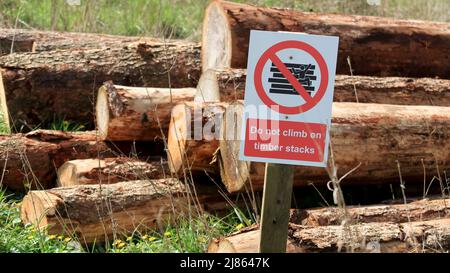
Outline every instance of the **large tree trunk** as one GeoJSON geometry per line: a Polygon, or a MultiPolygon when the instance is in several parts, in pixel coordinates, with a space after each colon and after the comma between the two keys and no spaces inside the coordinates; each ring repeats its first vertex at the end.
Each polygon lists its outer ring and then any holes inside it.
{"type": "Polygon", "coordinates": [[[329,207],[313,209],[294,209],[290,211],[290,222],[307,226],[317,226],[340,225],[345,222],[350,223],[390,222],[399,223],[413,221],[422,221],[450,217],[450,199],[423,199],[405,204],[382,205],[360,206],[349,206],[344,209],[335,207],[329,207]]]}
{"type": "MultiPolygon", "coordinates": [[[[419,221],[399,224],[390,222],[357,224],[353,225],[309,227],[293,224],[289,224],[288,231],[288,237],[287,252],[295,253],[302,252],[357,252],[376,253],[447,252],[450,248],[450,218],[426,221],[419,221]]],[[[217,239],[211,242],[208,248],[208,252],[213,253],[221,252],[224,253],[255,253],[259,252],[259,244],[260,232],[255,227],[249,231],[240,232],[225,238],[217,239]]]]}
{"type": "Polygon", "coordinates": [[[98,89],[104,82],[114,79],[114,83],[128,86],[177,87],[195,87],[200,74],[199,45],[190,43],[167,43],[156,42],[152,43],[137,43],[85,50],[58,51],[34,53],[11,54],[0,58],[0,65],[3,69],[3,78],[5,86],[6,98],[12,123],[18,128],[22,125],[30,127],[40,124],[42,126],[56,118],[63,118],[87,125],[88,129],[93,128],[93,117],[94,103],[98,89]]]}
{"type": "Polygon", "coordinates": [[[174,106],[168,133],[168,158],[169,166],[172,172],[184,175],[195,173],[213,172],[217,169],[217,165],[214,160],[218,146],[220,124],[222,120],[222,114],[225,110],[226,104],[222,103],[206,103],[188,102],[174,106]]]}
{"type": "MultiPolygon", "coordinates": [[[[357,169],[346,177],[342,183],[362,184],[399,182],[398,161],[403,179],[408,183],[423,183],[425,167],[427,180],[434,176],[442,176],[442,172],[450,168],[450,137],[448,129],[450,125],[450,112],[447,107],[413,106],[403,106],[379,104],[333,103],[331,138],[337,171],[339,177],[361,164],[357,169]]],[[[220,172],[224,184],[230,193],[247,189],[251,180],[252,190],[261,190],[263,187],[265,164],[253,162],[239,161],[238,156],[240,147],[241,125],[243,113],[243,104],[241,100],[231,104],[222,103],[226,109],[224,115],[220,110],[218,117],[224,117],[220,123],[220,118],[215,123],[221,125],[219,147],[216,139],[199,139],[195,141],[187,141],[182,138],[177,142],[170,130],[182,132],[192,123],[192,118],[186,115],[176,116],[177,125],[171,124],[169,132],[169,141],[177,145],[169,145],[171,155],[180,154],[172,167],[172,171],[181,171],[183,164],[193,170],[215,172],[220,172]],[[218,164],[208,164],[219,155],[218,164]]],[[[298,166],[295,171],[294,186],[306,186],[311,183],[324,184],[330,180],[328,173],[324,168],[298,166]]],[[[179,133],[180,138],[185,134],[179,133]]]]}
{"type": "Polygon", "coordinates": [[[95,241],[106,241],[117,237],[126,236],[137,231],[145,232],[150,228],[162,229],[167,224],[170,216],[171,222],[192,216],[200,216],[206,212],[222,215],[225,211],[227,215],[234,206],[242,207],[242,201],[234,196],[223,197],[216,187],[206,186],[193,189],[176,179],[167,178],[165,179],[120,182],[115,184],[93,185],[84,185],[56,188],[44,191],[31,191],[24,198],[21,209],[21,218],[24,223],[30,223],[41,228],[47,228],[48,234],[60,234],[77,235],[81,242],[91,243],[95,241]]]}
{"type": "Polygon", "coordinates": [[[339,50],[337,66],[337,74],[349,74],[350,70],[347,60],[349,56],[354,74],[363,75],[426,77],[435,77],[450,78],[450,63],[444,60],[445,56],[450,56],[450,23],[443,23],[412,20],[400,20],[380,17],[310,13],[283,9],[265,8],[222,1],[214,1],[207,8],[203,25],[202,50],[202,60],[203,70],[211,68],[246,68],[250,30],[286,31],[301,32],[312,34],[339,36],[339,50]]]}
{"type": "Polygon", "coordinates": [[[90,184],[108,184],[131,180],[158,179],[168,177],[168,169],[164,161],[157,161],[147,162],[125,157],[119,157],[117,158],[93,159],[80,159],[68,161],[61,166],[58,170],[58,175],[57,186],[61,187],[90,184]]]}
{"type": "MultiPolygon", "coordinates": [[[[334,86],[334,102],[349,102],[374,103],[404,105],[423,105],[450,106],[450,80],[427,78],[378,77],[358,76],[336,75],[334,86]]],[[[199,80],[197,93],[195,99],[198,101],[220,101],[229,102],[244,99],[246,76],[246,69],[209,69],[203,73],[199,80]]]]}
{"type": "Polygon", "coordinates": [[[172,107],[177,104],[186,101],[191,101],[194,97],[196,90],[195,88],[149,88],[116,86],[109,82],[103,85],[99,90],[97,97],[96,110],[96,122],[101,138],[113,141],[130,141],[134,140],[147,141],[157,138],[163,138],[162,133],[166,134],[170,122],[170,118],[172,107]]]}
{"type": "Polygon", "coordinates": [[[0,55],[11,54],[11,45],[13,48],[12,53],[24,52],[37,52],[59,50],[73,50],[93,48],[105,47],[134,42],[155,42],[157,39],[151,38],[111,35],[88,33],[62,32],[15,29],[10,29],[0,28],[0,55]]]}
{"type": "Polygon", "coordinates": [[[38,130],[25,134],[17,134],[5,136],[0,136],[0,166],[3,170],[0,186],[8,188],[12,190],[22,191],[29,188],[36,189],[46,189],[54,186],[57,178],[57,169],[69,160],[95,158],[104,158],[116,156],[129,156],[145,159],[150,156],[161,155],[164,148],[158,147],[159,143],[145,144],[140,143],[122,142],[112,143],[100,141],[95,131],[73,133],[57,131],[43,130],[38,130]]]}
{"type": "Polygon", "coordinates": [[[21,217],[24,223],[31,223],[40,228],[48,228],[48,234],[73,234],[79,236],[81,242],[103,241],[107,238],[111,239],[112,234],[119,236],[125,232],[131,232],[137,229],[141,231],[164,223],[170,215],[174,215],[177,210],[181,212],[187,203],[185,186],[178,180],[174,179],[162,179],[158,180],[152,180],[130,181],[106,185],[86,185],[71,187],[56,188],[45,191],[30,191],[22,202],[21,217]]]}

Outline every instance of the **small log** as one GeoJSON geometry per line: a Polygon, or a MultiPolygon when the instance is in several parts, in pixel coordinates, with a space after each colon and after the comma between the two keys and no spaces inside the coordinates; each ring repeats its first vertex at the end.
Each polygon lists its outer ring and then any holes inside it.
{"type": "Polygon", "coordinates": [[[0,122],[1,122],[8,132],[10,132],[9,112],[8,111],[5,94],[5,90],[4,87],[2,73],[0,69],[0,122]]]}
{"type": "Polygon", "coordinates": [[[171,121],[169,126],[168,141],[168,159],[170,170],[175,173],[181,174],[212,172],[217,169],[217,165],[214,160],[218,146],[219,132],[221,127],[222,115],[225,109],[225,104],[219,103],[207,103],[187,102],[173,107],[171,121]]]}
{"type": "Polygon", "coordinates": [[[62,234],[78,236],[81,242],[89,243],[108,240],[114,236],[118,236],[138,230],[140,231],[161,225],[177,212],[182,210],[186,205],[185,188],[181,182],[175,179],[162,179],[158,180],[151,180],[131,181],[105,185],[84,185],[72,187],[56,188],[44,191],[30,191],[23,200],[21,208],[21,218],[24,223],[30,223],[40,228],[46,228],[49,234],[62,234]]]}
{"type": "Polygon", "coordinates": [[[329,207],[313,209],[293,209],[290,213],[290,223],[299,224],[306,226],[317,226],[340,225],[345,221],[349,223],[389,222],[398,223],[413,221],[423,221],[450,217],[450,199],[422,199],[405,204],[383,205],[359,206],[347,206],[346,210],[335,207],[329,207]]]}
{"type": "Polygon", "coordinates": [[[168,171],[164,163],[160,161],[146,162],[124,157],[119,158],[91,159],[82,159],[72,160],[65,163],[58,169],[58,173],[57,187],[63,187],[90,184],[107,184],[116,183],[124,181],[150,179],[155,179],[166,178],[165,175],[168,171]]]}
{"type": "MultiPolygon", "coordinates": [[[[387,222],[379,223],[369,223],[341,226],[329,226],[309,227],[293,224],[289,224],[288,233],[288,245],[287,252],[317,253],[318,252],[357,252],[374,253],[447,252],[450,248],[450,218],[425,221],[419,221],[399,224],[387,222]]],[[[217,239],[212,241],[208,248],[208,252],[237,253],[257,253],[259,249],[259,241],[260,235],[259,230],[254,229],[249,231],[237,233],[226,238],[217,239]]]]}
{"type": "Polygon", "coordinates": [[[13,53],[26,52],[38,52],[60,50],[75,50],[93,48],[105,47],[135,42],[153,42],[157,41],[156,39],[131,36],[124,36],[88,33],[64,32],[18,29],[10,29],[0,28],[0,56],[12,53],[11,52],[11,45],[13,48],[13,53]]]}
{"type": "Polygon", "coordinates": [[[141,43],[121,44],[104,48],[93,48],[85,50],[55,51],[50,52],[11,54],[0,57],[7,104],[12,128],[33,128],[38,125],[45,126],[53,121],[55,117],[79,123],[85,124],[87,129],[94,129],[94,102],[99,88],[104,82],[114,79],[115,84],[130,86],[145,86],[171,88],[195,87],[200,76],[199,45],[192,43],[174,43],[155,42],[151,43],[141,43]]]}
{"type": "MultiPolygon", "coordinates": [[[[356,102],[356,97],[360,103],[374,103],[404,105],[425,105],[446,106],[450,106],[450,80],[427,78],[384,77],[359,76],[336,75],[334,86],[334,102],[356,102]]],[[[231,102],[244,99],[246,76],[246,69],[209,69],[202,74],[197,87],[198,89],[195,100],[200,101],[216,101],[231,102]]]]}
{"type": "Polygon", "coordinates": [[[96,120],[101,139],[115,141],[130,141],[134,140],[147,141],[157,138],[163,138],[162,133],[166,133],[168,129],[172,107],[179,103],[192,100],[196,92],[196,88],[181,88],[177,89],[161,88],[146,88],[115,86],[111,82],[107,82],[100,88],[97,96],[96,111],[96,120]]]}
{"type": "Polygon", "coordinates": [[[353,74],[358,75],[365,75],[423,77],[433,77],[450,78],[450,63],[442,60],[443,56],[450,56],[450,23],[442,22],[431,22],[415,20],[402,20],[379,17],[301,12],[287,9],[266,8],[224,1],[213,1],[206,10],[203,24],[202,47],[202,71],[212,68],[246,68],[250,30],[285,31],[313,34],[339,36],[339,51],[337,65],[337,74],[350,74],[350,69],[346,58],[350,57],[353,74]]]}

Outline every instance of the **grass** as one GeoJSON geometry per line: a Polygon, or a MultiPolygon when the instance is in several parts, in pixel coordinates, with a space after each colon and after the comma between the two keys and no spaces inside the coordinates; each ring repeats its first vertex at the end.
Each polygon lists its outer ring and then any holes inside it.
{"type": "MultiPolygon", "coordinates": [[[[203,12],[210,0],[135,0],[131,1],[113,0],[80,0],[80,5],[69,5],[66,0],[2,0],[0,4],[0,26],[65,31],[104,33],[123,35],[183,38],[194,40],[199,40],[201,33],[201,23],[203,19],[203,12]]],[[[291,0],[238,0],[242,2],[264,6],[290,8],[306,11],[331,12],[349,14],[372,15],[385,16],[398,18],[432,20],[439,21],[450,21],[450,2],[446,0],[379,0],[380,5],[369,5],[377,0],[305,0],[301,1],[291,0]]]]}
{"type": "Polygon", "coordinates": [[[134,252],[159,253],[163,252],[184,253],[189,253],[204,252],[211,239],[226,235],[244,227],[253,222],[248,218],[242,218],[242,214],[238,214],[234,211],[224,217],[219,217],[206,214],[199,218],[190,221],[187,219],[181,219],[176,226],[168,226],[164,231],[160,232],[150,229],[145,233],[136,232],[123,237],[123,239],[118,239],[110,243],[93,245],[88,248],[84,248],[76,239],[59,234],[46,234],[45,230],[38,230],[31,225],[23,225],[20,216],[20,197],[12,194],[8,194],[4,191],[0,191],[0,253],[58,253],[81,252],[94,252],[121,253],[134,252]]]}

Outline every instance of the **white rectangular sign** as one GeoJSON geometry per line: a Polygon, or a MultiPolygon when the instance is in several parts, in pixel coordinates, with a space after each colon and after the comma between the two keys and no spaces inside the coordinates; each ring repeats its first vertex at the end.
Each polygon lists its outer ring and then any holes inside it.
{"type": "Polygon", "coordinates": [[[243,119],[240,152],[240,160],[311,166],[325,167],[328,157],[329,131],[331,124],[331,116],[338,45],[338,37],[332,36],[311,35],[302,33],[258,31],[252,30],[250,36],[246,84],[245,89],[245,105],[243,119]]]}

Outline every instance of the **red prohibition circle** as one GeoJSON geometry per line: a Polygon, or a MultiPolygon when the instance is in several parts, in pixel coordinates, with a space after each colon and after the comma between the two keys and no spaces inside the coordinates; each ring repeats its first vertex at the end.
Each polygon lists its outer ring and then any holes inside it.
{"type": "MultiPolygon", "coordinates": [[[[259,97],[268,107],[273,108],[270,106],[278,106],[278,108],[273,109],[283,114],[299,114],[307,111],[314,107],[323,97],[325,95],[328,84],[328,69],[325,61],[320,53],[313,47],[303,42],[291,40],[292,41],[284,41],[274,45],[264,52],[258,61],[255,68],[254,79],[255,88],[259,97]],[[272,58],[278,58],[275,54],[279,51],[291,48],[298,49],[308,53],[315,59],[319,67],[321,75],[321,81],[316,95],[307,99],[302,96],[305,99],[306,103],[298,106],[294,106],[290,107],[278,104],[269,97],[264,89],[262,82],[262,74],[265,64],[272,58]]],[[[299,92],[295,87],[294,89],[299,92]]]]}

